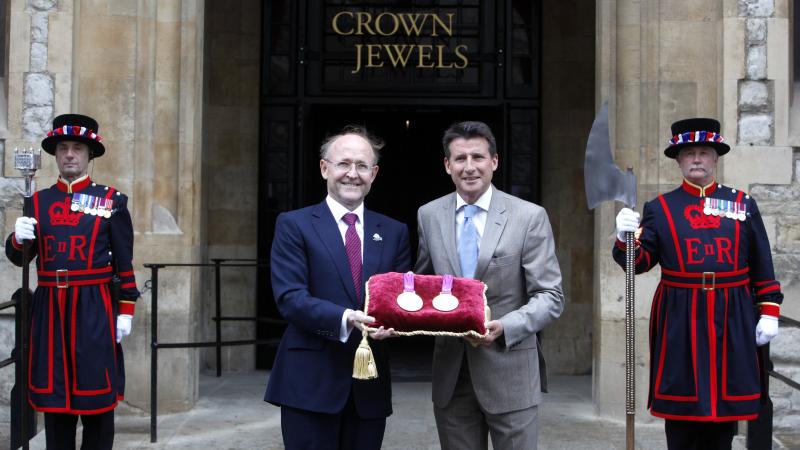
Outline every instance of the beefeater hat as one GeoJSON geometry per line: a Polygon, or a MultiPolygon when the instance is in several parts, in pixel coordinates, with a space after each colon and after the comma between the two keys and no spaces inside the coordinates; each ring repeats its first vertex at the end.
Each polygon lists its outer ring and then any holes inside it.
{"type": "Polygon", "coordinates": [[[104,155],[105,148],[102,142],[102,138],[97,134],[99,126],[96,120],[88,116],[79,114],[63,114],[54,118],[53,123],[53,130],[48,133],[41,143],[42,148],[49,154],[54,155],[57,143],[63,141],[76,141],[84,143],[88,145],[90,152],[90,159],[104,155]]]}
{"type": "Polygon", "coordinates": [[[714,148],[718,155],[722,156],[730,151],[730,146],[724,143],[724,139],[720,134],[720,125],[719,121],[709,118],[690,118],[674,122],[671,127],[672,137],[669,142],[669,146],[663,151],[667,157],[675,159],[682,148],[690,146],[704,145],[714,148]]]}

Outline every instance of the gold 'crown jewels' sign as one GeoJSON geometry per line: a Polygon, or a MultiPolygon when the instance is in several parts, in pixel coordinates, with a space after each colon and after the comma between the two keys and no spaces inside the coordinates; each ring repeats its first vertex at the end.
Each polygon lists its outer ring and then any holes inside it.
{"type": "Polygon", "coordinates": [[[409,39],[454,37],[454,13],[438,14],[430,12],[390,12],[386,11],[378,13],[368,12],[341,11],[332,16],[331,27],[335,34],[342,36],[352,36],[395,37],[404,38],[402,43],[393,42],[384,43],[354,44],[355,56],[355,65],[351,73],[356,74],[364,68],[392,67],[397,68],[413,67],[419,69],[465,69],[469,62],[467,56],[468,46],[463,44],[458,45],[451,49],[449,45],[439,44],[408,43],[409,39]]]}

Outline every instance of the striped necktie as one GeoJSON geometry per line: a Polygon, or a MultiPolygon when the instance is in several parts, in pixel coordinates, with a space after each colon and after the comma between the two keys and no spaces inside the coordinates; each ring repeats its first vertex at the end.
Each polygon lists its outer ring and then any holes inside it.
{"type": "Polygon", "coordinates": [[[361,242],[356,229],[355,225],[358,219],[357,215],[353,213],[347,213],[341,218],[348,226],[345,235],[345,248],[347,257],[349,261],[351,273],[355,288],[356,296],[360,302],[361,296],[362,264],[361,246],[361,242]]]}

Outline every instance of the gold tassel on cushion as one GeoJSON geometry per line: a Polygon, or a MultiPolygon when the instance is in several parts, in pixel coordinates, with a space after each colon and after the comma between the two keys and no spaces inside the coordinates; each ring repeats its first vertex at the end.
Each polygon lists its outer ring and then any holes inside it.
{"type": "Polygon", "coordinates": [[[373,354],[367,339],[367,332],[365,329],[362,333],[362,339],[356,351],[355,355],[353,373],[353,378],[363,380],[378,378],[377,370],[373,354]]]}

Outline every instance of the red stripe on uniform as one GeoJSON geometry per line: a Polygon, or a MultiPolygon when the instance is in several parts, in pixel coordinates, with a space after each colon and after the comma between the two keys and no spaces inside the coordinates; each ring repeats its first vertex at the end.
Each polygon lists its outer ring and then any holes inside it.
{"type": "Polygon", "coordinates": [[[685,271],[683,259],[679,244],[675,227],[671,213],[662,194],[658,196],[660,202],[665,213],[673,240],[680,269],[681,273],[685,271]]]}
{"type": "Polygon", "coordinates": [[[708,335],[709,345],[709,375],[711,402],[711,416],[717,416],[717,391],[718,387],[716,362],[717,360],[716,335],[715,318],[715,290],[705,291],[706,295],[708,335]]]}
{"type": "Polygon", "coordinates": [[[736,421],[745,420],[752,420],[757,418],[758,414],[745,415],[739,416],[701,416],[685,415],[667,414],[654,411],[653,412],[652,407],[650,412],[652,416],[668,419],[702,422],[736,421]]]}
{"type": "MultiPolygon", "coordinates": [[[[68,270],[67,274],[75,276],[83,275],[104,274],[112,271],[112,267],[107,265],[106,267],[94,269],[72,270],[68,270]]],[[[59,275],[57,271],[47,271],[41,270],[37,272],[39,276],[57,276],[59,275]]]]}
{"type": "Polygon", "coordinates": [[[43,412],[67,413],[72,414],[99,414],[113,410],[118,405],[118,401],[116,401],[111,405],[103,408],[95,409],[89,409],[83,410],[68,408],[61,408],[39,407],[30,402],[36,411],[43,412]]]}
{"type": "MultiPolygon", "coordinates": [[[[37,236],[41,237],[37,241],[39,245],[39,256],[44,255],[43,243],[41,227],[41,221],[39,215],[39,209],[38,192],[33,194],[34,217],[37,222],[36,226],[37,232],[37,236]]],[[[43,256],[38,258],[39,264],[39,268],[41,271],[44,267],[44,260],[43,256]]]]}
{"type": "Polygon", "coordinates": [[[697,319],[697,289],[692,289],[692,300],[691,323],[691,332],[692,342],[691,346],[692,360],[693,374],[696,394],[699,388],[697,373],[697,319]]]}
{"type": "Polygon", "coordinates": [[[776,285],[769,286],[762,289],[759,289],[756,293],[758,296],[766,294],[771,292],[780,291],[780,287],[778,284],[774,284],[776,285]]]}
{"type": "MultiPolygon", "coordinates": [[[[99,215],[95,217],[95,222],[90,243],[89,253],[87,265],[87,268],[91,269],[92,265],[92,260],[94,252],[94,248],[101,218],[99,215]]],[[[108,192],[105,198],[107,201],[115,190],[113,188],[109,188],[108,192]]]]}
{"type": "Polygon", "coordinates": [[[132,316],[134,315],[135,307],[135,303],[125,302],[120,301],[122,302],[119,302],[119,313],[122,314],[127,314],[132,316]]]}
{"type": "MultiPolygon", "coordinates": [[[[739,244],[740,231],[740,227],[741,221],[735,219],[735,243],[734,247],[735,251],[734,256],[734,271],[738,268],[739,244]]],[[[735,202],[740,203],[743,195],[743,191],[740,191],[735,202]]]]}

